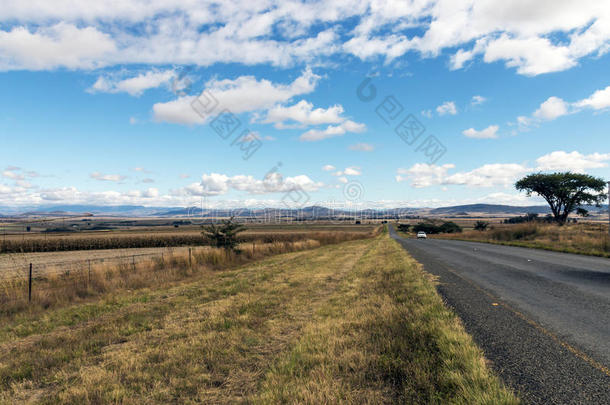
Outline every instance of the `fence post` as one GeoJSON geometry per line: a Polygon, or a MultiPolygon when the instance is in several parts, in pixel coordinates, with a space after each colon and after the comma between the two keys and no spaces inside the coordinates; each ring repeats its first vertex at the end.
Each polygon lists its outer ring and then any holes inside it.
{"type": "Polygon", "coordinates": [[[29,277],[28,298],[28,302],[31,302],[32,290],[32,263],[30,263],[29,268],[29,277]]]}
{"type": "Polygon", "coordinates": [[[132,264],[133,270],[135,273],[136,268],[135,263],[135,255],[133,255],[132,258],[132,264]]]}
{"type": "Polygon", "coordinates": [[[189,247],[189,268],[192,268],[192,249],[193,248],[189,247]]]}
{"type": "Polygon", "coordinates": [[[88,263],[88,282],[90,285],[91,279],[91,261],[89,258],[88,263]]]}

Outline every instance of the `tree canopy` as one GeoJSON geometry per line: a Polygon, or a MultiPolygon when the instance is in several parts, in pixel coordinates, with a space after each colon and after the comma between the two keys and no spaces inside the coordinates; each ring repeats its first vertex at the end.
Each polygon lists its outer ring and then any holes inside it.
{"type": "Polygon", "coordinates": [[[203,233],[206,238],[211,241],[214,246],[234,250],[239,242],[237,235],[247,229],[246,227],[234,221],[233,216],[230,219],[222,221],[222,224],[215,224],[213,223],[202,227],[204,231],[203,233]]]}
{"type": "Polygon", "coordinates": [[[549,205],[555,220],[561,224],[565,223],[570,213],[576,211],[581,214],[587,211],[581,206],[586,205],[592,205],[599,206],[606,198],[604,191],[606,183],[604,179],[598,178],[585,174],[581,174],[569,172],[547,174],[539,173],[529,175],[516,182],[515,186],[518,191],[525,191],[529,197],[534,193],[539,195],[544,198],[549,205]]]}

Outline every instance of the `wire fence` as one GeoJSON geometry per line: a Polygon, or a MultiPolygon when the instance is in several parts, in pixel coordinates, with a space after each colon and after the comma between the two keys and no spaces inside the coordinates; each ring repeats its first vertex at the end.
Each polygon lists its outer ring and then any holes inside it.
{"type": "MultiPolygon", "coordinates": [[[[163,251],[97,258],[89,258],[37,264],[31,263],[19,266],[5,267],[0,276],[0,310],[2,310],[2,304],[14,301],[23,301],[32,302],[34,293],[43,292],[48,295],[57,292],[66,291],[66,286],[76,291],[86,291],[95,281],[96,272],[101,268],[109,269],[113,271],[134,272],[140,269],[140,265],[156,264],[156,267],[162,268],[164,264],[178,259],[183,260],[190,266],[195,252],[193,248],[184,248],[184,254],[175,255],[176,251],[172,248],[163,251]]],[[[205,246],[197,250],[205,250],[205,246]]]]}
{"type": "Polygon", "coordinates": [[[103,263],[118,265],[122,263],[137,263],[154,258],[163,258],[164,256],[174,254],[173,250],[169,250],[165,252],[159,252],[135,254],[107,257],[60,261],[55,261],[47,263],[42,263],[28,262],[24,265],[19,265],[3,266],[0,272],[0,282],[8,280],[26,279],[29,275],[29,266],[32,265],[33,269],[33,277],[41,277],[60,274],[69,274],[73,272],[83,271],[83,269],[88,269],[92,266],[98,265],[103,263]]]}

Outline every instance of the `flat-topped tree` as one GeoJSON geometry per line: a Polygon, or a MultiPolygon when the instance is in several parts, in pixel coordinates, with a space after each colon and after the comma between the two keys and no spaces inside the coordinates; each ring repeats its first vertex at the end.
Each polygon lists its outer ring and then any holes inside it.
{"type": "Polygon", "coordinates": [[[539,195],[545,199],[549,205],[556,222],[563,225],[567,220],[570,213],[576,211],[581,215],[587,213],[582,205],[592,205],[599,206],[606,198],[604,191],[606,183],[604,179],[598,178],[585,174],[581,174],[569,172],[547,174],[539,173],[529,175],[516,182],[515,186],[517,190],[526,192],[527,196],[531,196],[534,193],[539,195]]]}

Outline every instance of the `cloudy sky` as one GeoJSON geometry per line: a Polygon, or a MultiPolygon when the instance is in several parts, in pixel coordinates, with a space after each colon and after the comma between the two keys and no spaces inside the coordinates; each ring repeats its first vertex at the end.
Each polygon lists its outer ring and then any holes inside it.
{"type": "Polygon", "coordinates": [[[276,1],[59,0],[4,1],[0,13],[0,205],[17,206],[60,204],[139,204],[151,206],[184,206],[203,201],[214,206],[272,206],[343,202],[371,206],[435,206],[478,202],[520,204],[539,203],[513,191],[514,180],[530,172],[570,170],[610,178],[610,2],[581,0],[501,1],[276,1]]]}

